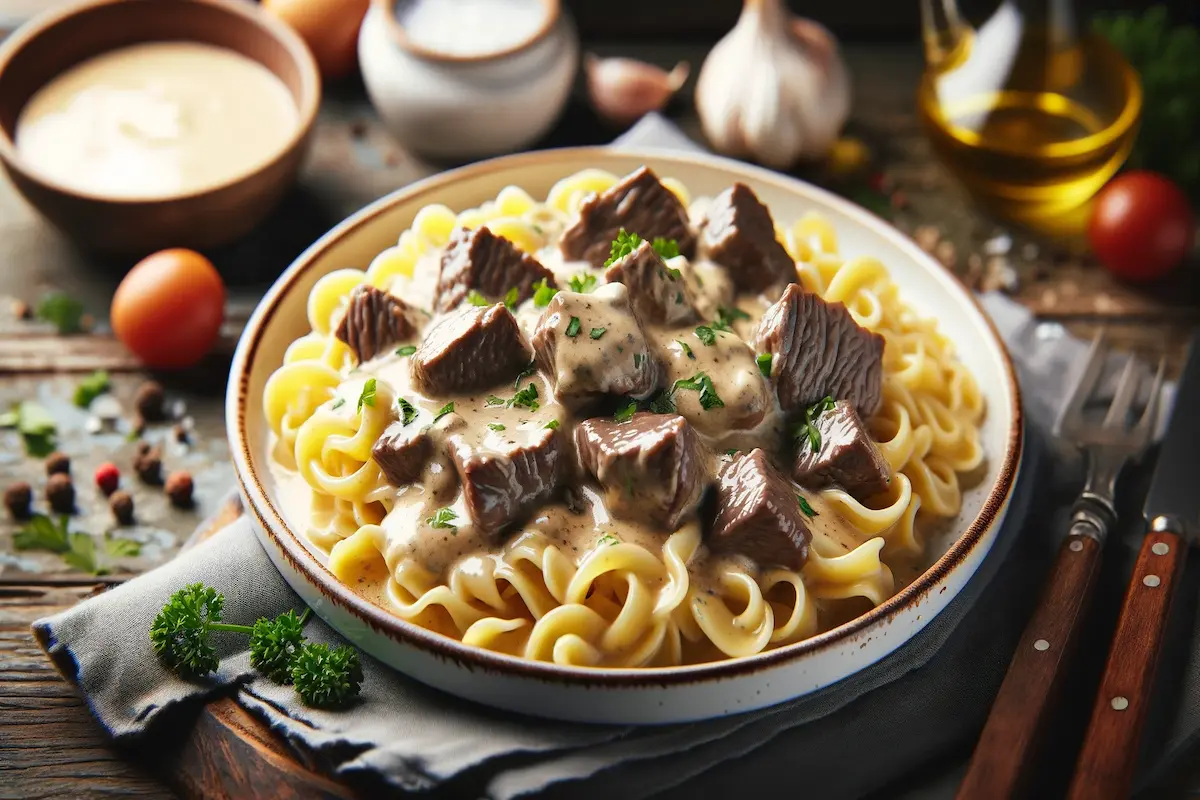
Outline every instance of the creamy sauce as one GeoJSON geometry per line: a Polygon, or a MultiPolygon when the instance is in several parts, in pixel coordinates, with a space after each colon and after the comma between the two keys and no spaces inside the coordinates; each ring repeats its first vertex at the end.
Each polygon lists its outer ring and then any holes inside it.
{"type": "Polygon", "coordinates": [[[546,5],[538,0],[417,0],[398,9],[397,17],[409,38],[421,47],[451,56],[480,56],[512,49],[531,38],[545,23],[547,12],[546,5]]]}
{"type": "Polygon", "coordinates": [[[83,62],[53,79],[32,97],[18,118],[16,138],[17,151],[32,168],[49,178],[80,191],[118,198],[160,198],[213,188],[260,167],[283,149],[298,126],[298,111],[285,85],[262,64],[227,49],[191,42],[163,42],[136,45],[109,52],[83,62]]]}

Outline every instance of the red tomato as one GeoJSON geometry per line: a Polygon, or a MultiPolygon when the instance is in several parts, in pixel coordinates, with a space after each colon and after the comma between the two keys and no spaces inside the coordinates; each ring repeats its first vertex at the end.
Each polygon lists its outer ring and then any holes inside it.
{"type": "Polygon", "coordinates": [[[110,315],[113,329],[119,340],[148,366],[158,368],[182,368],[196,363],[211,349],[218,337],[224,314],[225,288],[221,278],[209,260],[194,251],[177,248],[160,251],[147,257],[134,266],[120,284],[113,298],[110,315]]]}
{"type": "Polygon", "coordinates": [[[1176,185],[1161,175],[1144,171],[1132,171],[1117,177],[1103,188],[1096,199],[1089,226],[1089,239],[1096,255],[1115,276],[1131,281],[1149,281],[1164,276],[1180,263],[1190,250],[1195,230],[1195,221],[1188,199],[1176,185]]]}

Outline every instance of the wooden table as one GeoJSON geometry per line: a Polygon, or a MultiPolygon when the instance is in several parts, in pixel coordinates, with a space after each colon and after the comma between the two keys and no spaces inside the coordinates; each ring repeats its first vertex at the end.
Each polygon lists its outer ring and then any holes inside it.
{"type": "MultiPolygon", "coordinates": [[[[98,577],[69,570],[56,555],[12,552],[12,524],[0,523],[0,797],[173,796],[166,782],[181,755],[176,743],[188,733],[184,724],[162,738],[171,744],[147,752],[119,753],[108,742],[73,689],[58,677],[28,634],[31,621],[74,604],[108,582],[119,581],[169,559],[205,514],[213,511],[233,484],[223,434],[222,402],[229,355],[240,325],[264,288],[297,253],[339,219],[379,196],[440,168],[409,157],[386,137],[356,81],[329,89],[313,151],[300,184],[277,213],[246,241],[210,254],[232,287],[229,319],[220,351],[200,367],[183,375],[161,376],[171,398],[184,402],[195,432],[191,447],[168,442],[166,465],[191,469],[197,480],[197,508],[186,512],[169,507],[159,488],[137,486],[128,468],[133,445],[118,434],[98,438],[86,432],[87,414],[72,407],[69,399],[80,378],[95,369],[108,369],[125,408],[145,374],[104,331],[103,316],[125,264],[99,263],[82,256],[37,217],[6,183],[0,183],[0,295],[34,301],[48,289],[61,289],[80,299],[102,321],[94,334],[63,338],[34,323],[17,321],[0,305],[0,406],[35,396],[59,417],[61,447],[72,455],[80,502],[79,528],[98,534],[112,523],[91,487],[91,471],[102,460],[117,461],[134,493],[140,524],[120,534],[142,542],[141,556],[113,560],[110,574],[98,577]]],[[[954,271],[973,283],[989,274],[985,260],[973,256],[1004,227],[974,211],[935,162],[916,123],[912,99],[922,62],[915,46],[847,46],[847,57],[855,78],[856,112],[848,132],[868,144],[885,176],[904,196],[889,213],[900,229],[951,243],[934,249],[954,271]]],[[[1118,338],[1128,346],[1152,348],[1179,360],[1187,333],[1200,316],[1200,284],[1193,269],[1162,286],[1143,291],[1118,286],[1093,264],[1015,235],[1005,259],[1016,278],[1009,291],[1041,317],[1060,321],[1085,336],[1097,324],[1119,325],[1118,338]]],[[[542,146],[603,143],[615,136],[576,100],[542,146]]],[[[43,483],[41,462],[24,457],[15,433],[0,433],[0,485],[20,480],[43,483]]],[[[682,57],[699,65],[705,46],[595,46],[595,53],[632,55],[669,66],[682,57]]],[[[691,135],[702,139],[691,104],[683,100],[669,112],[691,135]]],[[[147,432],[156,441],[171,438],[167,425],[147,432]]]]}

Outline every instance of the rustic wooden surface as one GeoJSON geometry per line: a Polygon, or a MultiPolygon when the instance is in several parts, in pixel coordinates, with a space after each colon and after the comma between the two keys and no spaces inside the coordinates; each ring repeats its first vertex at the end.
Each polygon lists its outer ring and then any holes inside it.
{"type": "MultiPolygon", "coordinates": [[[[56,556],[11,551],[12,524],[0,523],[0,797],[171,797],[164,773],[186,797],[202,795],[222,768],[254,772],[242,760],[254,755],[258,763],[291,770],[287,750],[235,707],[219,708],[180,726],[155,749],[119,752],[109,744],[74,691],[59,678],[28,635],[30,622],[76,603],[104,583],[122,580],[170,558],[232,485],[223,433],[222,402],[228,359],[239,328],[265,286],[302,249],[336,221],[375,198],[441,168],[410,157],[390,141],[377,122],[356,80],[328,90],[313,151],[299,186],[269,220],[247,240],[210,254],[230,285],[230,314],[221,348],[201,367],[181,375],[161,376],[171,398],[183,401],[197,431],[192,448],[167,447],[167,467],[187,467],[197,476],[197,509],[188,512],[170,508],[158,488],[137,486],[128,465],[132,445],[121,436],[95,437],[85,432],[86,415],[69,405],[78,378],[100,367],[114,373],[115,392],[126,406],[144,374],[105,332],[104,312],[127,263],[99,263],[76,251],[49,227],[0,178],[0,296],[35,301],[48,289],[61,289],[82,300],[99,321],[95,334],[62,338],[35,324],[15,321],[0,302],[0,409],[14,400],[36,398],[60,417],[62,447],[72,455],[81,511],[74,525],[97,535],[112,529],[111,519],[90,488],[91,471],[104,459],[117,462],[135,493],[139,525],[120,534],[144,543],[139,557],[115,560],[111,574],[99,578],[68,570],[56,556]]],[[[1119,286],[1088,261],[1017,235],[1000,264],[974,256],[1006,227],[975,212],[935,163],[914,118],[912,99],[921,65],[916,45],[847,46],[846,56],[855,77],[856,112],[848,132],[868,144],[886,181],[902,191],[903,201],[881,209],[897,226],[917,236],[968,282],[997,281],[1011,269],[1010,292],[1036,313],[1086,335],[1098,324],[1117,325],[1117,339],[1127,346],[1163,351],[1177,364],[1189,331],[1200,317],[1200,282],[1194,269],[1161,286],[1141,291],[1119,286]]],[[[601,124],[582,103],[574,101],[542,146],[604,143],[619,133],[601,124]]],[[[0,486],[19,479],[44,484],[42,463],[22,456],[20,443],[8,432],[0,434],[0,486]]],[[[683,58],[699,67],[704,46],[596,46],[595,53],[633,55],[668,66],[683,58]]],[[[670,113],[690,135],[702,138],[688,101],[690,86],[670,113]]],[[[168,436],[167,426],[149,430],[151,440],[168,436]]]]}

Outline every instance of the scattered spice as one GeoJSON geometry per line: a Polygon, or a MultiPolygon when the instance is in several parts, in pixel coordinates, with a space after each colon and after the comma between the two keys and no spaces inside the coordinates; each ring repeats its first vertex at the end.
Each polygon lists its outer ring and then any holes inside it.
{"type": "Polygon", "coordinates": [[[56,451],[47,456],[45,462],[45,469],[48,477],[60,473],[69,475],[70,471],[70,459],[66,454],[56,451]]]}
{"type": "Polygon", "coordinates": [[[111,462],[105,462],[98,466],[94,474],[94,479],[97,486],[105,496],[111,495],[118,488],[120,479],[120,473],[118,467],[111,462]]]}
{"type": "Polygon", "coordinates": [[[173,506],[180,508],[188,508],[192,507],[194,486],[192,476],[185,470],[178,470],[169,475],[165,484],[165,492],[173,506]]]}
{"type": "Polygon", "coordinates": [[[140,420],[144,422],[161,422],[166,418],[164,402],[164,391],[162,386],[155,381],[145,381],[138,389],[135,396],[135,407],[140,420]]]}
{"type": "Polygon", "coordinates": [[[144,442],[139,442],[133,465],[134,470],[143,482],[150,485],[158,485],[162,483],[162,457],[161,448],[157,446],[153,447],[144,442]]]}
{"type": "Polygon", "coordinates": [[[175,441],[181,444],[188,444],[190,441],[190,434],[187,426],[182,423],[176,423],[171,430],[175,441]]]}
{"type": "Polygon", "coordinates": [[[33,318],[33,310],[29,304],[21,300],[14,300],[12,304],[12,313],[15,319],[23,321],[29,320],[33,318]]]}
{"type": "Polygon", "coordinates": [[[45,493],[48,504],[53,511],[65,514],[74,511],[75,499],[75,490],[69,474],[61,473],[56,473],[51,475],[46,484],[45,493]]]}
{"type": "Polygon", "coordinates": [[[908,195],[903,190],[898,190],[892,194],[890,200],[892,208],[896,210],[901,210],[906,209],[909,205],[908,195]]]}
{"type": "Polygon", "coordinates": [[[4,497],[4,504],[10,515],[17,520],[24,520],[30,518],[32,499],[32,488],[28,482],[18,482],[11,485],[6,489],[4,497]]]}
{"type": "Polygon", "coordinates": [[[350,131],[353,138],[358,139],[363,139],[366,135],[368,130],[368,126],[366,122],[362,120],[354,120],[350,126],[350,131]]]}
{"type": "Polygon", "coordinates": [[[130,493],[124,490],[118,490],[113,493],[109,500],[109,505],[114,517],[119,525],[131,525],[134,520],[134,504],[133,499],[130,493]]]}

